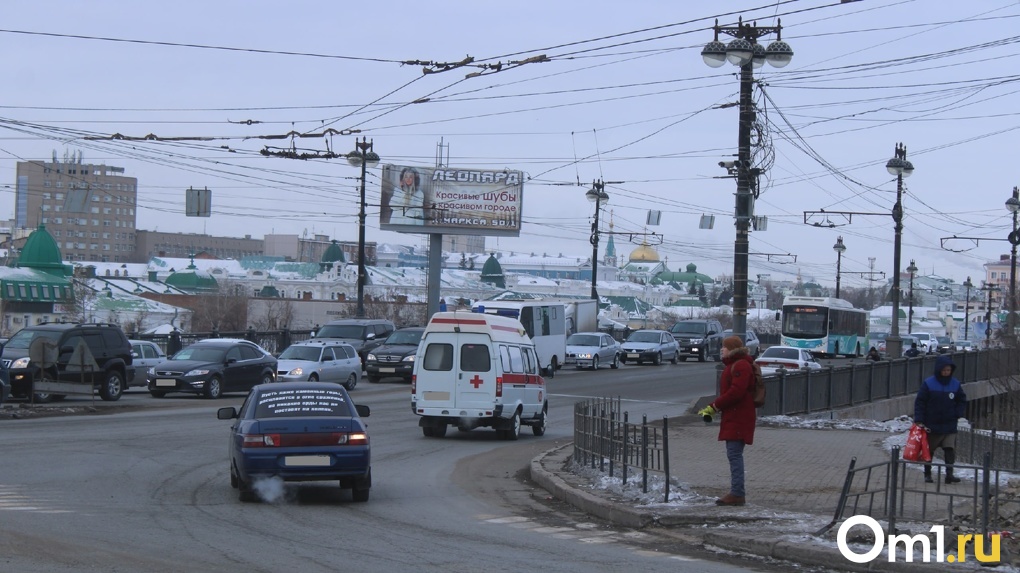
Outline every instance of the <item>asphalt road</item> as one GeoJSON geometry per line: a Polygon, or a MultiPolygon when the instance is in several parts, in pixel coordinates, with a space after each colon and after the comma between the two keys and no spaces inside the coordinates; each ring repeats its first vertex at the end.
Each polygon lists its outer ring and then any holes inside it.
{"type": "Polygon", "coordinates": [[[714,363],[630,367],[596,372],[563,370],[550,382],[550,430],[540,439],[525,430],[518,442],[502,442],[487,428],[440,438],[424,438],[410,409],[408,387],[400,382],[363,383],[352,393],[356,401],[372,406],[373,486],[369,503],[353,503],[348,492],[327,484],[286,485],[272,502],[242,505],[229,485],[226,458],[227,422],[215,419],[215,408],[241,403],[239,394],[213,402],[190,396],[157,400],[135,389],[114,404],[71,397],[53,408],[93,410],[111,415],[70,415],[0,420],[0,570],[24,573],[85,570],[138,572],[193,571],[436,571],[541,570],[575,572],[635,570],[723,572],[761,570],[768,565],[729,555],[703,555],[651,533],[612,528],[551,499],[527,480],[524,470],[535,454],[571,440],[571,404],[584,397],[618,397],[633,405],[631,416],[677,415],[692,400],[714,389],[714,363]]]}

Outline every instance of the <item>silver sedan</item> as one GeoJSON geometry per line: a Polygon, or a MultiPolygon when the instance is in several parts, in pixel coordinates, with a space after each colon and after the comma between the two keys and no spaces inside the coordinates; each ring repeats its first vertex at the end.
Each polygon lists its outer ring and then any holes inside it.
{"type": "Polygon", "coordinates": [[[611,368],[615,369],[619,367],[619,355],[621,351],[620,344],[608,334],[596,332],[583,332],[572,334],[566,341],[566,357],[565,364],[574,363],[578,369],[586,366],[596,370],[603,364],[609,364],[611,368]]]}

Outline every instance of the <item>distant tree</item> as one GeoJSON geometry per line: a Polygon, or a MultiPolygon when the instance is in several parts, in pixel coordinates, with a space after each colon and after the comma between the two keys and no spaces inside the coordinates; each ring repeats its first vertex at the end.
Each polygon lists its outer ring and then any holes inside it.
{"type": "Polygon", "coordinates": [[[688,294],[693,295],[697,294],[697,285],[695,280],[693,280],[689,283],[688,294]]]}
{"type": "Polygon", "coordinates": [[[461,259],[459,263],[459,268],[463,270],[468,268],[467,262],[466,255],[467,254],[463,253],[461,255],[461,259]]]}

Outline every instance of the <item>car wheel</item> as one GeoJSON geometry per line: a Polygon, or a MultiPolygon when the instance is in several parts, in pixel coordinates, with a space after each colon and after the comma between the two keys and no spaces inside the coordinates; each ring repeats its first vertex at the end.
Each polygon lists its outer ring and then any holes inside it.
{"type": "Polygon", "coordinates": [[[239,480],[238,485],[238,497],[241,502],[249,503],[257,501],[257,496],[255,492],[248,483],[239,480]]]}
{"type": "Polygon", "coordinates": [[[503,438],[506,440],[515,441],[519,439],[521,426],[520,412],[515,412],[511,420],[511,427],[503,432],[503,438]]]}
{"type": "Polygon", "coordinates": [[[33,396],[33,402],[39,404],[52,402],[54,398],[52,394],[46,393],[34,393],[33,396]]]}
{"type": "Polygon", "coordinates": [[[620,365],[620,362],[619,355],[614,355],[613,360],[610,366],[611,366],[612,369],[618,369],[620,365]]]}
{"type": "Polygon", "coordinates": [[[124,387],[124,378],[116,371],[111,371],[107,373],[105,380],[99,389],[100,398],[105,401],[118,401],[122,394],[124,387]]]}
{"type": "Polygon", "coordinates": [[[699,351],[698,358],[698,362],[705,362],[707,359],[707,350],[703,348],[699,351]]]}
{"type": "Polygon", "coordinates": [[[265,384],[274,383],[275,379],[272,373],[268,372],[264,372],[262,376],[260,384],[265,384]]]}
{"type": "Polygon", "coordinates": [[[657,365],[661,365],[662,361],[662,353],[660,352],[658,353],[657,353],[653,361],[653,364],[657,366],[657,365]]]}
{"type": "Polygon", "coordinates": [[[311,382],[318,382],[319,380],[317,373],[312,373],[309,377],[308,381],[311,382]]]}
{"type": "Polygon", "coordinates": [[[446,436],[448,425],[444,423],[434,426],[433,431],[433,437],[442,438],[446,436]]]}
{"type": "Polygon", "coordinates": [[[230,486],[234,489],[238,489],[239,485],[239,481],[234,469],[233,464],[231,464],[230,473],[230,486]]]}
{"type": "Polygon", "coordinates": [[[205,397],[209,399],[219,399],[222,395],[221,381],[219,377],[213,376],[207,383],[204,392],[205,397]]]}
{"type": "Polygon", "coordinates": [[[351,373],[346,381],[343,385],[348,391],[352,390],[356,387],[357,383],[357,377],[355,373],[351,373]]]}
{"type": "Polygon", "coordinates": [[[599,359],[597,355],[594,355],[592,361],[592,370],[598,370],[599,368],[599,359]]]}
{"type": "Polygon", "coordinates": [[[149,392],[152,397],[157,398],[163,398],[166,394],[166,392],[162,391],[154,390],[150,390],[149,392]]]}
{"type": "Polygon", "coordinates": [[[422,428],[423,436],[428,437],[433,437],[434,435],[434,430],[432,426],[422,426],[422,428]]]}
{"type": "Polygon", "coordinates": [[[677,364],[679,360],[679,357],[678,352],[674,352],[672,357],[670,361],[673,364],[677,364]]]}
{"type": "Polygon", "coordinates": [[[540,415],[539,421],[533,424],[532,427],[533,434],[537,437],[543,436],[546,431],[547,417],[547,413],[544,407],[540,415]]]}
{"type": "Polygon", "coordinates": [[[352,488],[352,495],[353,501],[361,503],[368,501],[370,496],[370,488],[352,488]]]}

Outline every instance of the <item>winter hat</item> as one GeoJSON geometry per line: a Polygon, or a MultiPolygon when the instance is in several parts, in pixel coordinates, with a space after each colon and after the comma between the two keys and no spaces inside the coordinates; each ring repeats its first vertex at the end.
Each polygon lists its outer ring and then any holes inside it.
{"type": "Polygon", "coordinates": [[[722,343],[723,347],[730,351],[733,351],[744,346],[744,342],[740,338],[736,336],[731,336],[724,339],[722,343]]]}

